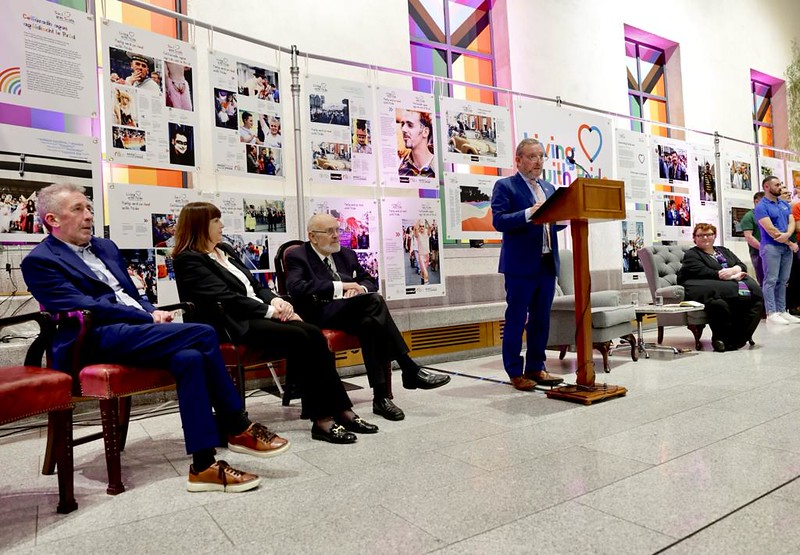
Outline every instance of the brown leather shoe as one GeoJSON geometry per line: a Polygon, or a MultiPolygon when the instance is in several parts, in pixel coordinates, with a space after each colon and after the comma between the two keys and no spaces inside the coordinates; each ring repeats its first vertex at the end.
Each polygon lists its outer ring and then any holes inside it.
{"type": "Polygon", "coordinates": [[[524,376],[519,376],[511,378],[511,383],[514,388],[521,391],[530,391],[534,390],[536,383],[524,376]]]}
{"type": "Polygon", "coordinates": [[[282,438],[268,429],[267,427],[257,423],[252,423],[248,429],[236,436],[228,435],[228,447],[231,451],[248,454],[262,458],[274,456],[284,452],[289,448],[290,444],[289,440],[282,438]]]}
{"type": "Polygon", "coordinates": [[[191,465],[186,489],[190,492],[205,492],[220,491],[228,493],[244,492],[259,486],[261,479],[256,475],[234,469],[226,461],[218,460],[208,468],[197,473],[191,465]]]}
{"type": "Polygon", "coordinates": [[[563,379],[554,376],[550,374],[547,371],[543,370],[538,372],[527,372],[523,374],[524,377],[535,382],[536,384],[546,386],[552,386],[560,384],[563,382],[563,379]]]}

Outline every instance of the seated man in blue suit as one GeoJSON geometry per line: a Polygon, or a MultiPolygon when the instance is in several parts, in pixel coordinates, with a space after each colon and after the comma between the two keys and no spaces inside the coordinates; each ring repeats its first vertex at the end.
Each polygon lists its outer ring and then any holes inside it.
{"type": "Polygon", "coordinates": [[[499,272],[505,275],[506,302],[505,325],[502,346],[502,355],[504,367],[516,389],[526,391],[533,390],[536,385],[556,385],[564,381],[549,374],[545,369],[545,350],[549,332],[550,313],[559,266],[557,232],[565,226],[535,224],[531,221],[534,214],[555,190],[552,184],[541,178],[543,167],[544,149],[536,139],[525,138],[517,145],[515,160],[518,171],[514,176],[499,179],[494,186],[491,203],[494,228],[503,233],[503,238],[499,262],[499,272]],[[524,364],[521,354],[523,329],[527,332],[527,354],[524,364]]]}
{"type": "MultiPolygon", "coordinates": [[[[227,433],[230,450],[262,457],[279,454],[288,448],[289,442],[271,432],[263,425],[249,421],[238,393],[225,368],[214,329],[207,325],[172,323],[173,313],[157,309],[139,293],[129,276],[119,249],[112,241],[92,236],[93,206],[80,186],[66,183],[50,185],[39,192],[37,199],[39,217],[50,233],[22,262],[22,271],[29,290],[46,310],[54,313],[75,310],[91,310],[93,324],[85,349],[85,363],[99,362],[164,367],[175,377],[187,452],[193,455],[187,486],[188,491],[242,492],[258,487],[260,480],[258,476],[232,468],[224,461],[215,459],[215,449],[219,444],[219,435],[212,408],[216,410],[227,433]]],[[[53,366],[67,372],[70,368],[70,349],[78,334],[76,329],[60,329],[53,341],[53,366]]]]}

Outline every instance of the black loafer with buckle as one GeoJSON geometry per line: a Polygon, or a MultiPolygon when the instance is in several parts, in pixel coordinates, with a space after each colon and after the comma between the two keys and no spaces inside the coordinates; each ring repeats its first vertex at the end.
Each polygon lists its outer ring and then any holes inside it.
{"type": "Polygon", "coordinates": [[[334,424],[330,430],[326,431],[316,426],[316,424],[312,426],[311,434],[313,439],[338,444],[351,444],[357,442],[357,436],[353,433],[346,430],[342,425],[334,424]]]}

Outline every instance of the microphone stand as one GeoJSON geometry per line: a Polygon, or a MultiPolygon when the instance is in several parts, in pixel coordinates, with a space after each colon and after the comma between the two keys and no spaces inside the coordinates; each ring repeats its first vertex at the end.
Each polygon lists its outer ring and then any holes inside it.
{"type": "Polygon", "coordinates": [[[587,178],[593,178],[594,176],[575,160],[574,156],[571,156],[566,158],[567,162],[583,171],[587,178]]]}

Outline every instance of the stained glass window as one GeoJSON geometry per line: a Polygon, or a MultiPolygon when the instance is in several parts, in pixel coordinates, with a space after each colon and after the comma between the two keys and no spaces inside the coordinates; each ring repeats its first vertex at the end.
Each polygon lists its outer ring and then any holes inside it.
{"type": "MultiPolygon", "coordinates": [[[[625,44],[630,115],[658,122],[669,123],[665,67],[666,59],[664,50],[630,39],[626,39],[625,44]]],[[[650,132],[655,135],[664,136],[669,136],[669,128],[651,124],[650,132]]],[[[637,121],[631,121],[631,129],[640,132],[644,131],[644,123],[637,121]]]]}
{"type": "MultiPolygon", "coordinates": [[[[490,85],[495,84],[491,26],[491,0],[409,0],[409,23],[412,69],[419,72],[461,81],[490,85]]],[[[451,86],[447,92],[455,98],[493,103],[493,93],[465,86],[451,86]]],[[[431,82],[423,78],[415,78],[413,85],[415,90],[432,92],[431,82]]]]}
{"type": "Polygon", "coordinates": [[[751,80],[751,87],[753,99],[753,121],[755,141],[761,145],[774,146],[772,91],[772,86],[768,84],[755,80],[751,80]]]}

